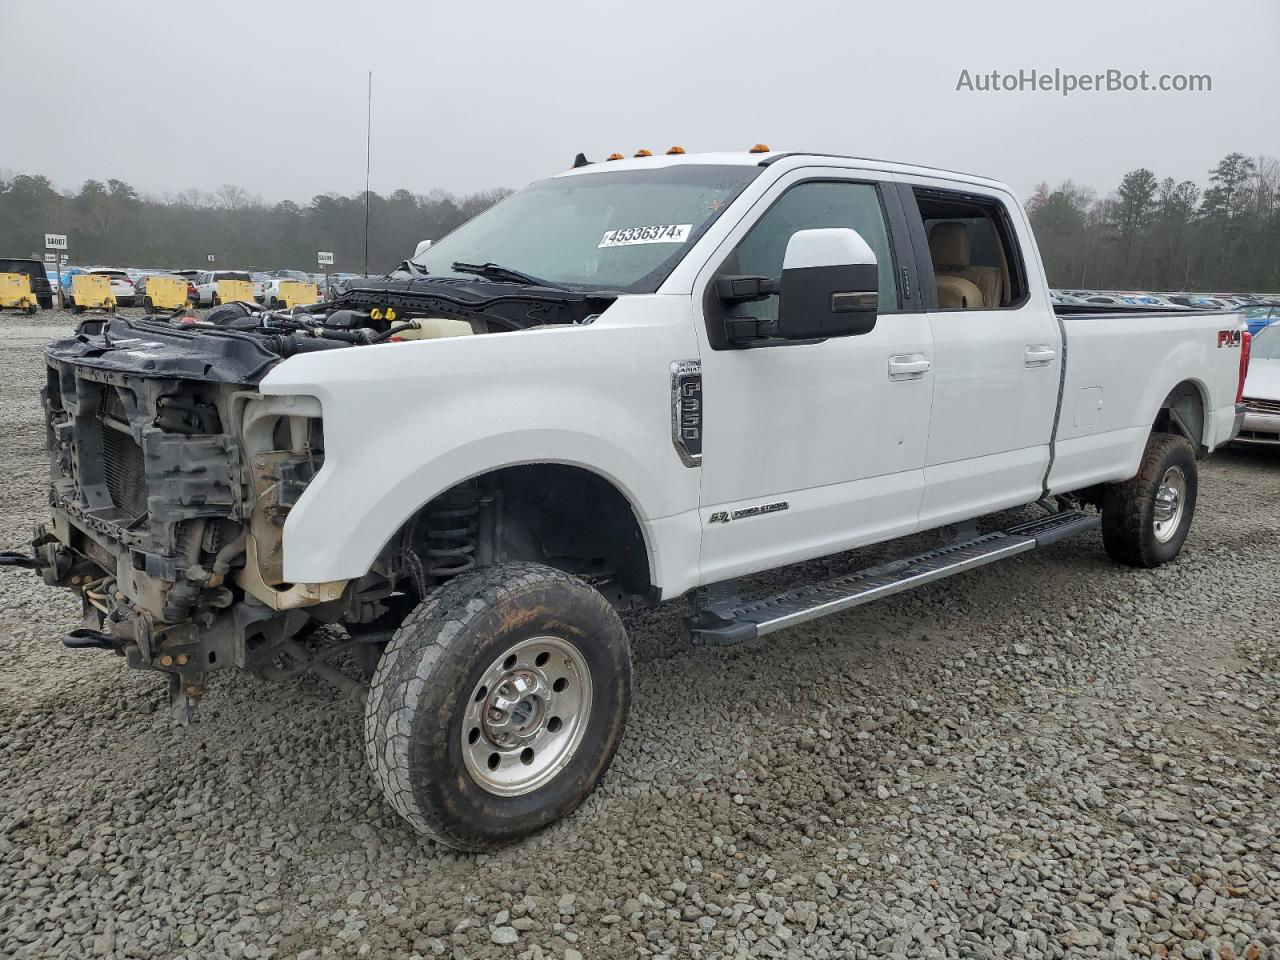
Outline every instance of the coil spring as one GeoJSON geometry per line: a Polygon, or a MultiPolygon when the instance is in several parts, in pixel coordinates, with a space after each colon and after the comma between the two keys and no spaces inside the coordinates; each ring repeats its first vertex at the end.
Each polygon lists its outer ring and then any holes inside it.
{"type": "Polygon", "coordinates": [[[469,502],[443,505],[427,512],[427,560],[426,573],[435,578],[449,578],[468,571],[477,566],[474,555],[477,545],[477,518],[480,508],[479,501],[474,499],[469,502]]]}

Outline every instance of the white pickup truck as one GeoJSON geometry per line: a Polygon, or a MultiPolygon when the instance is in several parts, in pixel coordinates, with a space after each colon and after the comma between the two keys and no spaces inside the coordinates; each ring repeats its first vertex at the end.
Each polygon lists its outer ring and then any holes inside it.
{"type": "Polygon", "coordinates": [[[1249,337],[1235,314],[1053,308],[1035,243],[1018,200],[997,181],[949,171],[849,157],[758,151],[589,161],[523,189],[420,252],[387,279],[355,281],[333,301],[282,313],[234,303],[197,322],[154,318],[89,321],[47,350],[52,519],[27,554],[6,557],[82,594],[86,621],[63,639],[69,647],[104,647],[168,675],[175,714],[187,717],[211,671],[236,666],[278,679],[311,670],[365,697],[368,758],[389,802],[419,831],[461,849],[482,849],[526,835],[573,810],[607,771],[628,715],[632,666],[620,608],[685,599],[695,642],[736,643],[1100,527],[1105,550],[1123,564],[1154,567],[1178,556],[1196,508],[1197,461],[1238,432],[1249,337]],[[738,596],[736,578],[933,529],[939,547],[765,599],[738,596]],[[976,518],[1027,506],[1003,527],[976,518]]]}

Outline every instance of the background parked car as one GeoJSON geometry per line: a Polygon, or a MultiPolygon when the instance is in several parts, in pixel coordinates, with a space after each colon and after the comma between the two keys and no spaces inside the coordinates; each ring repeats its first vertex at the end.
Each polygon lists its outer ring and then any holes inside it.
{"type": "Polygon", "coordinates": [[[53,304],[53,288],[45,271],[44,265],[40,260],[17,258],[0,258],[0,273],[17,273],[26,275],[30,278],[32,290],[40,307],[44,309],[50,309],[53,304]]]}
{"type": "Polygon", "coordinates": [[[60,283],[60,274],[55,263],[44,262],[44,267],[46,278],[50,285],[52,297],[52,302],[56,303],[61,284],[60,283]]]}
{"type": "Polygon", "coordinates": [[[99,267],[86,270],[88,274],[104,275],[109,278],[112,295],[119,307],[130,307],[135,305],[138,301],[133,279],[124,269],[99,267]]]}
{"type": "Polygon", "coordinates": [[[279,286],[281,282],[300,282],[307,283],[312,282],[310,275],[302,271],[290,270],[276,270],[270,276],[264,289],[261,302],[267,307],[273,309],[278,306],[279,286]]]}
{"type": "Polygon", "coordinates": [[[1280,324],[1273,324],[1261,330],[1254,338],[1247,377],[1242,391],[1246,411],[1242,429],[1237,439],[1245,443],[1280,444],[1280,324]]]}
{"type": "Polygon", "coordinates": [[[148,293],[147,288],[148,281],[151,277],[158,276],[172,277],[177,276],[186,281],[188,303],[194,302],[195,288],[191,281],[173,272],[167,271],[156,271],[144,273],[136,280],[134,285],[138,306],[147,306],[148,293]]]}
{"type": "Polygon", "coordinates": [[[215,301],[219,298],[217,286],[217,281],[224,279],[241,281],[252,283],[251,274],[241,271],[206,271],[199,274],[194,282],[195,290],[195,304],[202,307],[215,305],[215,301]]]}
{"type": "Polygon", "coordinates": [[[264,303],[267,289],[271,282],[272,278],[270,274],[262,271],[255,271],[250,274],[253,284],[253,292],[255,301],[259,303],[264,303]]]}
{"type": "Polygon", "coordinates": [[[1228,304],[1217,299],[1201,295],[1176,295],[1168,298],[1175,304],[1202,310],[1225,310],[1230,308],[1228,304]]]}
{"type": "Polygon", "coordinates": [[[1256,336],[1262,330],[1280,318],[1280,304],[1262,304],[1244,308],[1245,318],[1251,333],[1256,336]]]}
{"type": "Polygon", "coordinates": [[[1145,306],[1167,310],[1175,310],[1186,309],[1182,305],[1176,304],[1164,296],[1148,293],[1135,293],[1120,294],[1117,299],[1123,303],[1138,306],[1145,306]]]}

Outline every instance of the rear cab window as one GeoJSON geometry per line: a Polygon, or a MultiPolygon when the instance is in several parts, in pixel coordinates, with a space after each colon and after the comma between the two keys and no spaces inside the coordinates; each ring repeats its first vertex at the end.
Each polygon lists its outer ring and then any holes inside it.
{"type": "Polygon", "coordinates": [[[933,298],[938,311],[1017,309],[1027,302],[1029,289],[1023,256],[1009,212],[1001,199],[974,192],[902,185],[903,200],[918,249],[917,262],[927,294],[933,298]]]}

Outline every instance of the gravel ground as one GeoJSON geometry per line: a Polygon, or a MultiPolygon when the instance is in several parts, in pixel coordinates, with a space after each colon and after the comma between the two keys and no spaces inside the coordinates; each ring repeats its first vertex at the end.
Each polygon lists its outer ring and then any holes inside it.
{"type": "MultiPolygon", "coordinates": [[[[1113,567],[1093,535],[738,648],[688,648],[677,641],[677,609],[630,618],[638,681],[629,729],[609,777],[577,814],[532,840],[490,856],[459,855],[416,838],[378,796],[362,755],[360,709],[313,680],[278,686],[236,673],[216,676],[193,727],[170,725],[161,678],[133,673],[111,654],[63,650],[57,637],[77,619],[78,603],[21,572],[0,572],[0,955],[7,957],[561,957],[1093,957],[1280,958],[1280,614],[1273,587],[1280,579],[1280,452],[1232,450],[1203,464],[1199,515],[1181,560],[1153,573],[1113,567]]],[[[0,353],[0,457],[8,487],[0,511],[0,546],[16,548],[43,513],[43,434],[35,401],[42,344],[67,317],[0,317],[7,345],[0,353]]]]}

